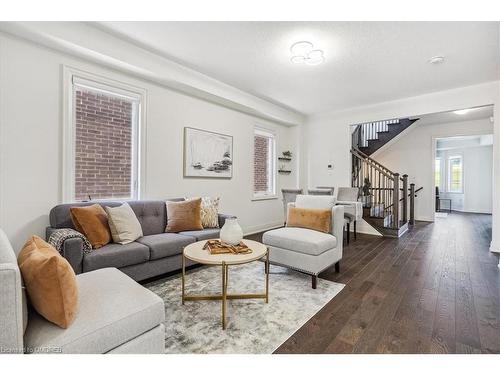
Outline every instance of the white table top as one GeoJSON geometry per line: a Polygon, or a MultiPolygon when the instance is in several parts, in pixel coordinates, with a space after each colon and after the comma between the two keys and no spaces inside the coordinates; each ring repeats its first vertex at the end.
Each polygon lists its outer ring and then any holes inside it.
{"type": "Polygon", "coordinates": [[[184,256],[189,259],[202,264],[216,265],[220,265],[224,262],[229,265],[242,264],[257,260],[265,256],[267,250],[267,246],[252,240],[245,239],[241,240],[253,251],[249,254],[210,254],[209,250],[202,249],[206,242],[205,240],[190,244],[184,248],[184,256]]]}

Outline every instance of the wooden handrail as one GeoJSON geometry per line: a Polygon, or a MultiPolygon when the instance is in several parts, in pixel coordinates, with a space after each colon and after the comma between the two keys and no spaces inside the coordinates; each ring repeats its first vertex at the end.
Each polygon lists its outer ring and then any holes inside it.
{"type": "Polygon", "coordinates": [[[368,156],[363,156],[365,155],[361,152],[356,152],[359,150],[351,150],[351,153],[357,157],[358,159],[362,160],[367,163],[374,166],[377,170],[382,172],[387,176],[393,178],[395,174],[396,173],[392,171],[368,156]]]}
{"type": "Polygon", "coordinates": [[[353,145],[350,151],[352,155],[352,186],[364,191],[366,197],[365,207],[370,207],[370,216],[372,213],[372,207],[374,215],[384,218],[384,227],[394,229],[399,229],[404,225],[408,223],[414,223],[414,203],[415,193],[423,189],[423,186],[415,191],[415,187],[413,183],[409,184],[408,175],[404,174],[395,173],[367,155],[353,145]],[[410,215],[408,221],[408,210],[410,215]]]}
{"type": "Polygon", "coordinates": [[[382,168],[386,170],[390,173],[394,175],[395,173],[386,167],[369,156],[361,151],[359,148],[353,147],[351,149],[351,153],[353,153],[353,151],[358,154],[361,158],[369,160],[382,168]]]}
{"type": "Polygon", "coordinates": [[[350,150],[351,153],[359,158],[364,161],[370,164],[378,171],[383,174],[387,177],[394,179],[394,177],[395,173],[391,171],[365,154],[358,150],[354,148],[350,150]]]}

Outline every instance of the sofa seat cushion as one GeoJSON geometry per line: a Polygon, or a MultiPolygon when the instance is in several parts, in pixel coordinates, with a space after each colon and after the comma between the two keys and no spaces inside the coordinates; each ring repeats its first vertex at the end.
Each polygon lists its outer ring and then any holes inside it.
{"type": "Polygon", "coordinates": [[[148,247],[138,242],[133,242],[125,245],[112,243],[85,255],[83,259],[83,271],[86,272],[107,267],[114,267],[118,268],[131,265],[147,262],[150,257],[150,251],[148,247]]]}
{"type": "Polygon", "coordinates": [[[140,238],[136,241],[146,246],[150,249],[150,259],[153,260],[171,256],[181,254],[184,247],[191,243],[196,242],[195,238],[174,233],[163,233],[161,234],[151,235],[140,238]]]}
{"type": "Polygon", "coordinates": [[[265,232],[263,236],[263,243],[266,245],[276,247],[314,256],[318,255],[337,246],[337,240],[335,236],[309,229],[290,227],[285,227],[265,232]]]}
{"type": "Polygon", "coordinates": [[[68,329],[62,329],[46,320],[35,312],[31,313],[24,340],[29,351],[33,351],[38,348],[47,349],[52,352],[73,353],[105,353],[161,324],[165,319],[164,304],[160,297],[143,287],[120,271],[114,268],[107,268],[81,274],[76,277],[80,292],[80,308],[76,319],[68,329]]]}
{"type": "Polygon", "coordinates": [[[194,237],[196,241],[198,241],[210,239],[215,239],[219,238],[220,234],[220,229],[218,228],[208,228],[210,229],[206,229],[197,231],[187,231],[179,232],[180,235],[194,237]]]}

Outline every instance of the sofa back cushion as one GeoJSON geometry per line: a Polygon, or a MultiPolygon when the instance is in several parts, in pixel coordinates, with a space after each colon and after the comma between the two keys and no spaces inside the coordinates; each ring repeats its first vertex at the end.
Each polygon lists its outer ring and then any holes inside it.
{"type": "MultiPolygon", "coordinates": [[[[128,201],[128,203],[136,215],[141,225],[144,236],[156,234],[164,233],[167,221],[166,205],[164,200],[159,201],[147,200],[141,201],[128,201]]],[[[56,228],[71,228],[76,229],[71,221],[70,212],[71,207],[80,206],[78,207],[87,206],[97,203],[102,206],[113,207],[121,206],[124,203],[120,201],[102,201],[98,202],[87,202],[63,204],[55,206],[50,212],[49,217],[51,227],[56,228]]],[[[183,201],[183,198],[176,198],[174,199],[169,199],[169,201],[183,201]]]]}
{"type": "Polygon", "coordinates": [[[132,201],[128,202],[130,206],[136,215],[141,225],[144,236],[163,233],[167,222],[167,214],[165,205],[165,201],[148,201],[132,201]]]}
{"type": "Polygon", "coordinates": [[[17,257],[5,233],[0,228],[0,347],[4,348],[14,354],[23,352],[23,337],[28,321],[27,305],[25,292],[22,286],[22,282],[20,270],[17,263],[17,257]]]}

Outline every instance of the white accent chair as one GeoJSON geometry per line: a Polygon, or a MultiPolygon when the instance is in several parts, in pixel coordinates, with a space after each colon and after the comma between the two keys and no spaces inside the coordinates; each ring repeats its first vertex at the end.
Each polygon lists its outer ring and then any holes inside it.
{"type": "Polygon", "coordinates": [[[287,216],[287,211],[288,203],[292,203],[296,201],[296,196],[303,193],[303,189],[282,189],[283,202],[284,210],[284,221],[286,224],[287,216]]]}
{"type": "Polygon", "coordinates": [[[359,189],[355,187],[339,187],[337,190],[337,200],[336,204],[344,206],[344,216],[347,222],[347,243],[349,243],[350,235],[350,224],[353,223],[354,229],[354,239],[358,238],[357,237],[357,232],[356,225],[357,221],[361,220],[363,215],[363,207],[362,202],[359,201],[359,189]]]}
{"type": "Polygon", "coordinates": [[[263,242],[269,249],[270,263],[283,266],[308,274],[312,276],[312,288],[316,289],[318,274],[335,264],[336,273],[340,271],[340,261],[342,257],[343,243],[344,209],[343,205],[335,206],[335,196],[322,196],[298,195],[295,203],[289,203],[288,208],[293,207],[317,209],[332,209],[332,224],[331,233],[325,233],[309,229],[293,227],[284,227],[265,232],[263,236],[263,242]]]}

